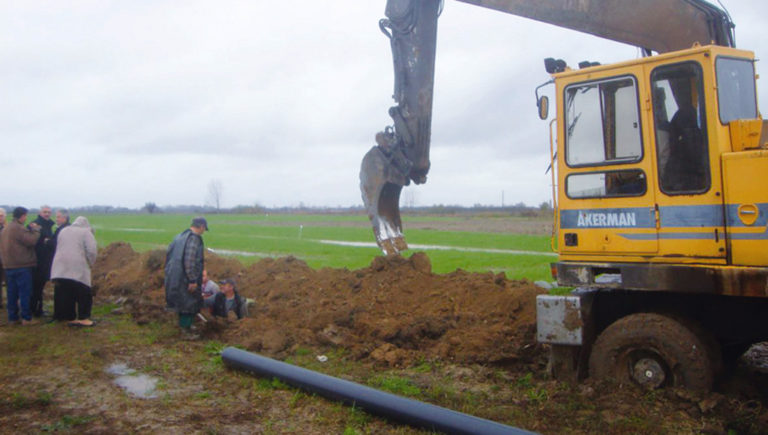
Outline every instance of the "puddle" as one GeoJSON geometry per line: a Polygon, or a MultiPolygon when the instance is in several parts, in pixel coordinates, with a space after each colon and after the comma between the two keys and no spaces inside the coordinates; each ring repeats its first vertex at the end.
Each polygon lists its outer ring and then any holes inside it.
{"type": "Polygon", "coordinates": [[[266,253],[256,252],[243,251],[233,250],[221,249],[205,248],[209,251],[215,253],[219,255],[234,255],[250,257],[262,257],[264,258],[271,257],[271,255],[266,253]]]}
{"type": "Polygon", "coordinates": [[[144,374],[136,374],[136,370],[129,368],[126,364],[120,363],[116,363],[106,369],[107,373],[118,376],[114,381],[115,384],[124,389],[130,394],[136,397],[146,399],[157,398],[156,390],[158,379],[144,374]]]}
{"type": "Polygon", "coordinates": [[[121,376],[115,379],[115,384],[125,389],[130,394],[139,398],[149,399],[158,397],[156,393],[156,388],[158,380],[142,373],[141,375],[129,375],[121,376]]]}
{"type": "Polygon", "coordinates": [[[120,376],[127,375],[132,375],[136,373],[136,371],[129,368],[126,364],[122,363],[116,363],[107,368],[107,373],[114,375],[120,376]]]}

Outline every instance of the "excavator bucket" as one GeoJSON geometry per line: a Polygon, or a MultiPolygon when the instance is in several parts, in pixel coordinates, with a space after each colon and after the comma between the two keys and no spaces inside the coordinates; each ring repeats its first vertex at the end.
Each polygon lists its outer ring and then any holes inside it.
{"type": "Polygon", "coordinates": [[[402,226],[399,209],[399,201],[402,184],[390,181],[392,179],[386,175],[392,170],[388,160],[379,147],[373,147],[364,157],[361,169],[361,188],[363,199],[373,230],[377,243],[386,255],[393,255],[408,248],[402,233],[402,226]]]}
{"type": "Polygon", "coordinates": [[[386,18],[379,21],[380,29],[390,40],[393,56],[395,83],[393,99],[399,104],[390,108],[389,112],[394,124],[376,135],[376,145],[363,158],[360,176],[362,197],[378,244],[387,255],[396,254],[408,248],[403,235],[399,207],[401,189],[412,181],[418,184],[424,183],[430,166],[429,155],[437,22],[442,6],[442,0],[388,0],[386,8],[386,18]]]}

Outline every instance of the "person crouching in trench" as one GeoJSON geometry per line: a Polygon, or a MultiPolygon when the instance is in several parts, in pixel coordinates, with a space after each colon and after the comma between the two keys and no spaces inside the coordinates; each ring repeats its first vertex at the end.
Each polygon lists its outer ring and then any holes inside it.
{"type": "Polygon", "coordinates": [[[247,303],[246,299],[239,295],[236,289],[236,282],[232,279],[226,279],[220,282],[220,292],[213,297],[206,300],[206,304],[210,309],[211,314],[215,317],[219,317],[228,318],[230,312],[234,313],[238,319],[242,319],[248,316],[247,307],[247,303]]]}

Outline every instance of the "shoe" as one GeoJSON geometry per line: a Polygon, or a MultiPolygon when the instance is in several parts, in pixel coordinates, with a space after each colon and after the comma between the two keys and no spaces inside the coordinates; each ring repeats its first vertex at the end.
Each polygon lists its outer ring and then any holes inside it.
{"type": "Polygon", "coordinates": [[[38,325],[39,323],[39,321],[32,319],[34,320],[29,320],[23,319],[20,323],[24,326],[29,326],[38,325]]]}

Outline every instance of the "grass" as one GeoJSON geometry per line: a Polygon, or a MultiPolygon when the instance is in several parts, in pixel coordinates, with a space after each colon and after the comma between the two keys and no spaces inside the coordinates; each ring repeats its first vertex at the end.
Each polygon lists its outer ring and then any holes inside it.
{"type": "MultiPolygon", "coordinates": [[[[381,250],[372,245],[374,238],[365,216],[287,215],[212,215],[207,217],[211,229],[204,237],[207,248],[243,253],[235,256],[248,265],[265,257],[278,257],[292,255],[303,260],[313,268],[326,267],[356,269],[367,267],[375,257],[381,255],[381,250]],[[326,243],[322,241],[365,243],[371,246],[345,246],[326,243]]],[[[426,229],[408,229],[408,222],[424,222],[440,220],[461,220],[457,218],[436,218],[415,217],[405,219],[406,238],[410,244],[427,246],[405,252],[406,257],[419,250],[425,250],[431,258],[433,273],[447,273],[459,269],[476,272],[504,272],[510,279],[551,280],[549,265],[555,258],[550,251],[549,237],[542,235],[508,234],[426,229]],[[525,255],[502,251],[523,251],[541,253],[537,255],[525,255]],[[493,250],[497,252],[467,252],[460,249],[493,250]],[[428,246],[439,246],[451,249],[435,249],[428,246]]],[[[130,243],[136,251],[165,249],[176,234],[188,227],[192,216],[155,214],[151,215],[94,215],[89,217],[101,246],[120,241],[130,243]]]]}
{"type": "Polygon", "coordinates": [[[397,395],[409,397],[415,397],[421,395],[421,389],[416,386],[411,380],[403,377],[391,375],[376,375],[369,382],[370,385],[374,387],[397,395]]]}
{"type": "Polygon", "coordinates": [[[69,431],[73,429],[74,427],[79,426],[86,424],[96,417],[91,417],[75,416],[63,415],[61,419],[56,422],[52,424],[45,425],[44,424],[42,428],[43,432],[54,432],[69,431]]]}

